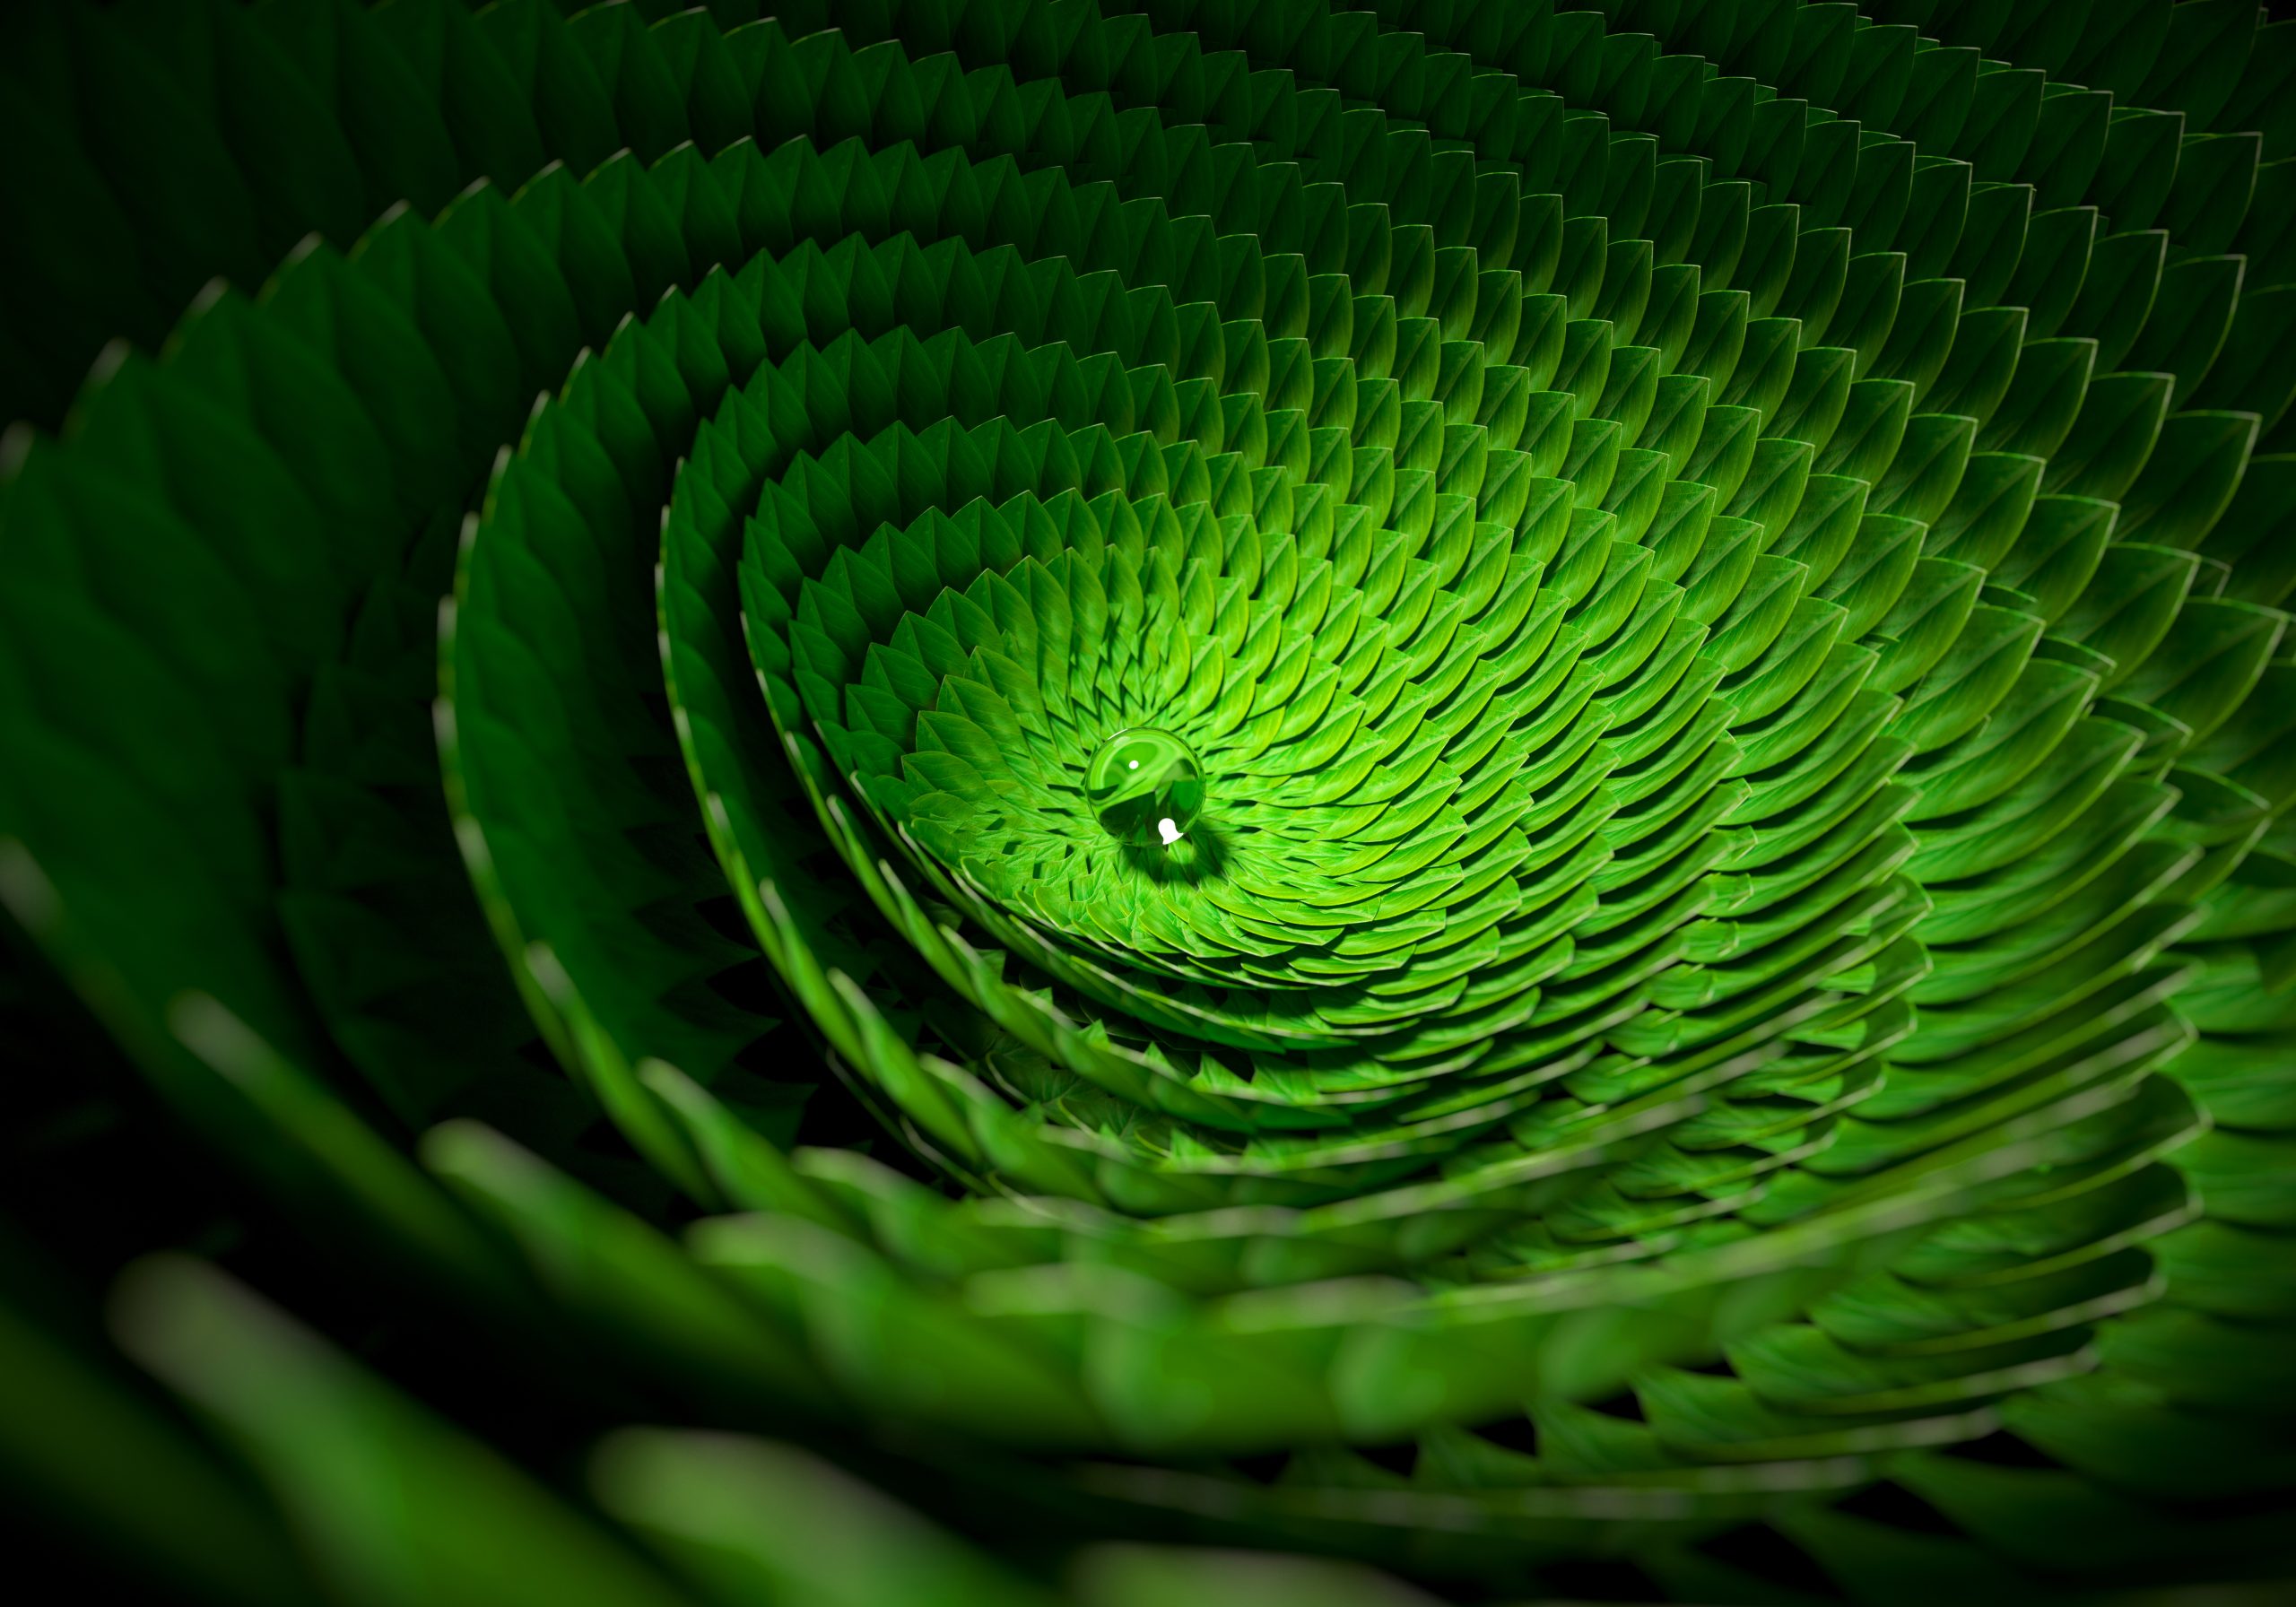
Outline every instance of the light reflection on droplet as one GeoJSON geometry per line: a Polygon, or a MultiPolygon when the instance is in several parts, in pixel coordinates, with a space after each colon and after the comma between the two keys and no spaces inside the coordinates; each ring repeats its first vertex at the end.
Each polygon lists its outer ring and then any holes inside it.
{"type": "Polygon", "coordinates": [[[1208,792],[1202,766],[1187,744],[1170,732],[1147,726],[1119,731],[1104,741],[1089,761],[1085,780],[1088,801],[1100,824],[1113,838],[1128,844],[1170,847],[1179,841],[1201,812],[1208,792]]]}

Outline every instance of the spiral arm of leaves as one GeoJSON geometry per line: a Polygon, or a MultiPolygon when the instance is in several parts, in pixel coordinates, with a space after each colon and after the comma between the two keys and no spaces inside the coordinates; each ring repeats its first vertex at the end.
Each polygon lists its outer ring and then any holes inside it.
{"type": "Polygon", "coordinates": [[[2296,675],[2284,604],[2296,583],[2296,33],[2243,0],[1607,0],[1578,8],[1455,0],[801,0],[800,4],[196,2],[22,6],[5,21],[5,450],[0,503],[0,893],[22,942],[19,1008],[60,977],[214,1167],[341,1265],[641,1405],[570,1476],[498,1454],[288,1315],[297,1295],[181,1255],[129,1268],[99,1345],[0,1307],[0,1459],[44,1499],[214,1599],[656,1603],[1422,1599],[1335,1553],[1474,1599],[2136,1601],[2135,1586],[2285,1579],[2296,1383],[2296,675]],[[1086,767],[1114,734],[1145,726],[1186,745],[1209,794],[1172,841],[1119,841],[1095,818],[1086,767]],[[880,1475],[959,1531],[1005,1503],[1039,1541],[967,1542],[868,1488],[880,1475]]]}

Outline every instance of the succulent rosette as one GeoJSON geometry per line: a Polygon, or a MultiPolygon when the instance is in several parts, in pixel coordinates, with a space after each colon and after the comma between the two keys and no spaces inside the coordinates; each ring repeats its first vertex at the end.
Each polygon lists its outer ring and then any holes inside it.
{"type": "Polygon", "coordinates": [[[72,1399],[11,1451],[31,1482],[192,1592],[266,1601],[1411,1601],[1337,1553],[1470,1599],[2117,1601],[2135,1585],[2283,1578],[2296,1368],[2296,682],[2283,605],[2296,579],[2296,35],[2246,2],[1416,1],[815,0],[789,5],[204,0],[22,7],[6,20],[6,478],[0,510],[0,889],[37,972],[67,981],[218,1170],[361,1280],[596,1378],[617,1423],[580,1476],[500,1455],[291,1318],[298,1290],[182,1257],[133,1267],[112,1295],[109,1352],[12,1315],[23,1399],[72,1399]],[[60,1474],[68,1443],[138,1454],[230,1519],[181,1526],[60,1474]]]}

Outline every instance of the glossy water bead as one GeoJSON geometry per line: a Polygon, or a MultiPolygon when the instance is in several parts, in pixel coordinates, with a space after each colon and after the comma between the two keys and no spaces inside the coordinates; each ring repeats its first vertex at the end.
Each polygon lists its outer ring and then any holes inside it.
{"type": "Polygon", "coordinates": [[[1202,767],[1190,747],[1171,733],[1156,728],[1138,727],[1119,731],[1104,741],[1090,760],[1086,777],[1087,799],[1103,828],[1113,837],[1126,844],[1170,846],[1178,841],[1200,813],[1208,791],[1202,767]]]}

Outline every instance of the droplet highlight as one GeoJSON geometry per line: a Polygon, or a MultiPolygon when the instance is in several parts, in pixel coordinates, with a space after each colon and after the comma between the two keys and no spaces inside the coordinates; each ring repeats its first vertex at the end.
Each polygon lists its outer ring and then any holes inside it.
{"type": "Polygon", "coordinates": [[[1089,762],[1085,779],[1087,801],[1103,829],[1118,841],[1131,845],[1170,847],[1179,842],[1200,814],[1209,792],[1202,765],[1189,747],[1172,733],[1150,726],[1120,730],[1104,741],[1089,762]]]}

